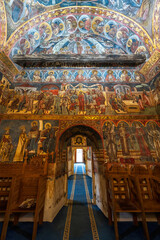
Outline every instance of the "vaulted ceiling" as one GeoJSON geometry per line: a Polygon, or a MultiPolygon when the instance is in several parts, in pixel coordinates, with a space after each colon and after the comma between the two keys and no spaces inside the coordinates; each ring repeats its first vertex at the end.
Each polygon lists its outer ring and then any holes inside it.
{"type": "MultiPolygon", "coordinates": [[[[5,0],[7,1],[0,0],[0,45],[1,49],[0,56],[1,68],[0,70],[15,87],[18,82],[34,82],[45,84],[48,76],[50,76],[51,69],[47,68],[43,69],[24,69],[13,63],[13,56],[17,54],[26,54],[38,56],[44,54],[64,54],[68,55],[83,54],[91,54],[93,57],[98,54],[123,54],[127,55],[134,54],[144,54],[147,59],[145,63],[135,67],[124,69],[127,71],[129,82],[135,86],[135,83],[148,83],[151,89],[160,72],[160,23],[160,0],[100,0],[86,1],[36,0],[5,0]],[[34,77],[39,80],[35,81],[34,77]]],[[[116,68],[99,68],[97,74],[93,73],[94,69],[90,67],[82,71],[83,79],[91,79],[92,75],[97,77],[101,83],[106,82],[109,71],[113,71],[113,78],[116,83],[123,81],[122,76],[123,72],[122,68],[116,68]]],[[[70,68],[57,68],[51,70],[56,83],[62,83],[64,78],[69,78],[71,82],[75,81],[79,70],[70,68]]]]}

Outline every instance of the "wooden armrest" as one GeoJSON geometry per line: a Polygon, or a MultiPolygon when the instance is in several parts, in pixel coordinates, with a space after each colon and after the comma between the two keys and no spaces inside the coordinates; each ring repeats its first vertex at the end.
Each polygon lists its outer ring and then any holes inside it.
{"type": "Polygon", "coordinates": [[[152,174],[151,179],[152,179],[158,182],[159,184],[160,182],[160,177],[154,176],[152,174]]]}

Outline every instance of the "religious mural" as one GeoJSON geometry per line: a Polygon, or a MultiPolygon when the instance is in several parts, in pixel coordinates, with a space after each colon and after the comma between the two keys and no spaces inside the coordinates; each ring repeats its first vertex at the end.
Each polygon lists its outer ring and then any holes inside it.
{"type": "Polygon", "coordinates": [[[141,123],[135,120],[130,127],[127,122],[122,121],[116,126],[113,122],[109,121],[104,123],[103,128],[103,132],[104,144],[108,158],[108,161],[113,162],[117,162],[119,161],[123,163],[135,163],[136,161],[140,161],[144,162],[149,161],[160,161],[160,127],[153,121],[149,121],[145,126],[141,123]]]}
{"type": "MultiPolygon", "coordinates": [[[[0,0],[0,46],[1,50],[0,63],[0,113],[2,118],[0,124],[0,162],[17,162],[29,159],[36,155],[49,156],[49,162],[56,162],[56,168],[52,165],[52,173],[48,179],[50,197],[46,200],[48,211],[51,215],[60,202],[65,195],[64,191],[66,182],[65,175],[67,171],[66,152],[65,148],[69,142],[65,142],[62,149],[55,148],[63,141],[63,133],[68,138],[68,131],[72,132],[72,126],[76,126],[75,133],[81,135],[82,125],[87,138],[87,146],[97,146],[99,151],[91,147],[87,148],[87,159],[94,161],[94,167],[96,191],[93,195],[99,203],[105,207],[106,203],[103,198],[105,190],[105,182],[103,178],[105,161],[111,162],[132,163],[160,162],[160,127],[158,118],[160,114],[160,76],[159,51],[160,47],[159,38],[160,0],[96,0],[90,1],[58,0],[0,0]],[[11,65],[8,60],[13,61],[13,56],[17,54],[28,54],[38,56],[44,54],[49,55],[64,54],[82,55],[89,54],[93,56],[97,54],[143,54],[147,57],[146,63],[133,68],[129,67],[88,68],[73,68],[64,66],[60,68],[51,68],[47,66],[39,69],[34,62],[31,68],[22,68],[15,64],[11,65]],[[52,200],[55,195],[55,202],[52,200]],[[93,127],[96,131],[92,132],[93,127]],[[89,138],[93,134],[93,138],[89,138]]],[[[73,158],[71,148],[68,152],[69,159],[73,158]]],[[[81,144],[81,139],[77,138],[77,144],[81,144]]],[[[48,167],[49,172],[52,164],[48,167]]]]}
{"type": "Polygon", "coordinates": [[[15,54],[33,54],[37,55],[42,54],[97,54],[108,54],[106,53],[122,54],[126,53],[130,54],[137,53],[141,53],[146,54],[147,58],[149,57],[149,53],[140,36],[130,29],[123,24],[109,18],[99,16],[89,15],[75,15],[71,14],[66,16],[54,18],[48,21],[42,21],[37,25],[31,27],[29,31],[21,38],[17,42],[14,46],[10,55],[11,59],[15,54]]]}
{"type": "MultiPolygon", "coordinates": [[[[16,24],[16,27],[22,24],[26,21],[30,19],[30,18],[48,10],[52,6],[59,8],[57,7],[80,6],[84,6],[106,7],[115,11],[117,11],[129,17],[136,19],[136,21],[140,22],[145,25],[149,23],[150,16],[152,15],[151,12],[154,5],[154,0],[153,1],[147,0],[101,0],[85,1],[85,3],[82,1],[78,1],[50,0],[23,0],[25,1],[19,0],[6,0],[5,3],[6,10],[9,21],[10,29],[14,29],[16,24]]],[[[148,26],[150,32],[150,25],[149,27],[148,26]]]]}
{"type": "Polygon", "coordinates": [[[135,68],[118,68],[120,69],[112,68],[91,68],[86,68],[54,68],[26,68],[20,72],[22,73],[17,75],[16,75],[14,79],[14,83],[22,83],[26,82],[31,83],[48,83],[46,84],[55,83],[71,83],[75,82],[77,83],[81,82],[102,83],[145,83],[146,81],[145,77],[138,71],[137,72],[135,68]]]}
{"type": "Polygon", "coordinates": [[[0,161],[11,161],[15,162],[19,161],[23,161],[26,153],[28,157],[36,155],[44,155],[48,154],[55,152],[56,132],[58,128],[59,123],[55,120],[45,121],[41,120],[35,121],[27,120],[29,121],[23,120],[2,120],[0,130],[0,161]]]}
{"type": "MultiPolygon", "coordinates": [[[[150,83],[146,83],[144,77],[139,73],[135,73],[130,70],[119,70],[115,71],[111,70],[106,71],[95,70],[75,71],[69,72],[69,70],[64,70],[59,72],[55,71],[57,76],[59,74],[69,75],[70,79],[59,81],[58,80],[51,82],[51,80],[39,83],[32,79],[32,82],[29,81],[29,72],[24,72],[20,77],[16,79],[17,82],[13,84],[3,76],[0,82],[0,113],[17,114],[32,114],[37,115],[41,114],[54,115],[58,114],[59,115],[128,115],[133,114],[154,115],[159,114],[160,106],[160,80],[159,75],[152,81],[150,83]],[[119,81],[116,80],[118,74],[119,81]]],[[[37,78],[39,75],[40,81],[42,76],[40,70],[35,70],[30,73],[33,78],[37,78]]],[[[43,72],[43,76],[47,78],[55,77],[53,71],[43,72]]]]}
{"type": "MultiPolygon", "coordinates": [[[[106,157],[106,161],[114,162],[131,163],[142,161],[142,162],[151,161],[155,162],[160,161],[160,128],[155,121],[147,121],[144,126],[140,121],[133,121],[131,125],[124,121],[121,121],[117,124],[111,121],[106,121],[103,125],[103,137],[105,150],[107,155],[106,157]]],[[[23,161],[25,155],[29,156],[40,155],[44,155],[44,156],[48,153],[54,153],[55,151],[56,137],[58,129],[59,124],[57,120],[36,120],[38,121],[32,120],[11,120],[1,120],[0,137],[0,161],[11,161],[15,162],[19,161],[23,161]]]]}

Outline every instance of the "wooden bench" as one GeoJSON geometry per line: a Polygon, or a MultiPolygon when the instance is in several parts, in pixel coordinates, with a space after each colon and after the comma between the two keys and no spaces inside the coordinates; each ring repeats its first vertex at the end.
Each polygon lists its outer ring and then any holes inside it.
{"type": "Polygon", "coordinates": [[[24,163],[20,162],[0,162],[0,177],[3,173],[3,176],[10,177],[17,176],[21,174],[22,174],[24,167],[24,163]]]}
{"type": "Polygon", "coordinates": [[[151,170],[147,171],[145,168],[145,170],[142,174],[142,172],[139,174],[134,173],[134,175],[131,170],[130,181],[135,185],[136,185],[137,190],[137,194],[140,200],[141,207],[144,214],[144,215],[147,213],[154,213],[156,214],[158,223],[160,224],[160,176],[157,176],[159,177],[153,175],[154,171],[153,173],[154,166],[151,172],[151,170]]]}
{"type": "MultiPolygon", "coordinates": [[[[28,162],[27,156],[25,157],[25,161],[22,163],[0,163],[0,178],[5,176],[4,180],[9,179],[8,183],[8,187],[6,193],[6,198],[8,198],[8,202],[0,201],[0,208],[3,204],[3,213],[5,213],[4,221],[1,236],[1,240],[5,240],[6,233],[11,214],[14,213],[14,224],[17,224],[21,213],[27,213],[34,212],[34,223],[33,230],[32,239],[36,239],[37,226],[38,220],[41,225],[43,221],[43,214],[45,198],[47,177],[48,159],[48,155],[44,156],[33,156],[28,162]]],[[[1,187],[1,181],[0,184],[1,187]]]]}
{"type": "MultiPolygon", "coordinates": [[[[10,205],[6,212],[7,212],[7,219],[5,222],[5,231],[8,225],[10,215],[13,214],[15,215],[14,222],[14,224],[18,224],[19,215],[22,213],[33,213],[34,215],[33,231],[32,236],[32,240],[36,239],[37,228],[38,222],[41,224],[43,223],[43,215],[45,198],[46,188],[46,180],[47,180],[46,176],[38,176],[36,177],[21,175],[21,177],[19,176],[14,185],[13,191],[11,197],[10,205]]],[[[0,239],[5,240],[5,238],[0,239]]],[[[3,229],[2,231],[2,235],[3,233],[3,229]]]]}
{"type": "Polygon", "coordinates": [[[2,172],[0,175],[0,213],[4,213],[4,218],[2,230],[0,239],[3,240],[7,239],[6,238],[6,235],[8,224],[9,219],[10,215],[10,211],[12,199],[13,194],[15,187],[16,182],[16,178],[14,177],[6,177],[4,174],[4,177],[2,172]]]}
{"type": "Polygon", "coordinates": [[[9,176],[7,177],[17,176],[23,174],[43,175],[47,174],[48,162],[49,153],[44,156],[45,155],[40,155],[34,156],[29,159],[27,153],[24,158],[24,162],[0,162],[0,177],[2,172],[3,174],[3,176],[9,176]]]}
{"type": "Polygon", "coordinates": [[[141,214],[144,231],[147,240],[148,239],[149,240],[149,235],[146,220],[145,215],[141,207],[140,201],[136,193],[137,192],[136,185],[132,183],[133,184],[130,183],[129,176],[128,171],[129,173],[128,167],[127,167],[115,164],[117,165],[110,166],[106,172],[107,193],[108,215],[109,220],[109,224],[112,224],[112,215],[113,213],[114,222],[115,234],[116,240],[118,240],[119,239],[117,214],[124,212],[127,213],[132,213],[133,215],[133,220],[135,225],[137,225],[137,213],[141,214]]]}

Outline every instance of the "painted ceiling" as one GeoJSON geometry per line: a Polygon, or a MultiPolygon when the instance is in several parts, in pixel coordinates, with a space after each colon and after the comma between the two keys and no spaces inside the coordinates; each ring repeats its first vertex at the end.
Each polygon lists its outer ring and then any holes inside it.
{"type": "Polygon", "coordinates": [[[135,19],[147,28],[150,34],[151,32],[151,27],[150,23],[152,12],[154,5],[154,0],[152,1],[148,0],[142,1],[144,0],[100,0],[86,1],[82,1],[66,0],[68,1],[60,0],[23,0],[25,1],[17,0],[6,0],[5,3],[6,10],[8,19],[10,19],[10,28],[8,32],[9,35],[12,31],[12,29],[14,29],[26,21],[40,13],[50,10],[52,6],[53,8],[60,7],[83,6],[90,6],[101,7],[109,9],[112,9],[129,17],[135,19]]]}
{"type": "MultiPolygon", "coordinates": [[[[82,91],[86,102],[90,103],[89,96],[94,94],[101,97],[101,105],[106,105],[112,101],[112,108],[108,110],[103,109],[92,111],[93,106],[85,112],[90,115],[95,114],[120,113],[118,112],[127,113],[125,108],[114,106],[115,96],[110,96],[114,93],[118,96],[131,94],[132,100],[138,102],[140,97],[146,98],[146,103],[146,105],[154,107],[159,98],[160,52],[160,0],[104,0],[82,1],[38,0],[0,0],[0,45],[1,49],[0,56],[0,71],[7,77],[9,87],[12,91],[29,92],[43,92],[48,91],[54,95],[53,99],[57,97],[59,91],[59,97],[61,102],[65,102],[65,98],[69,98],[71,103],[74,95],[77,103],[73,106],[74,110],[73,114],[84,114],[83,106],[80,112],[75,110],[78,105],[78,97],[82,91]],[[135,67],[82,68],[47,68],[29,68],[23,69],[13,63],[12,59],[15,54],[29,54],[33,55],[50,54],[60,54],[90,54],[94,56],[96,54],[145,54],[147,59],[145,64],[135,67]],[[143,95],[143,91],[147,91],[147,95],[143,95]],[[148,94],[153,101],[147,99],[148,94]]],[[[144,112],[143,106],[138,105],[138,112],[149,113],[149,110],[144,112]]],[[[57,113],[54,108],[53,114],[57,113]]],[[[155,113],[152,110],[150,114],[155,113]]]]}

